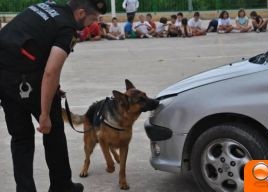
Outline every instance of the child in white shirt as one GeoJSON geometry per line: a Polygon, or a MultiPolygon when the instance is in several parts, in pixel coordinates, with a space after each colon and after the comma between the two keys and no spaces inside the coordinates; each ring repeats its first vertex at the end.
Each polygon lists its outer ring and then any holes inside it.
{"type": "Polygon", "coordinates": [[[233,30],[233,26],[231,24],[231,20],[229,16],[229,13],[226,11],[222,11],[219,17],[218,22],[218,33],[229,33],[233,30]]]}
{"type": "Polygon", "coordinates": [[[107,35],[107,39],[112,40],[124,40],[125,38],[124,34],[121,33],[121,29],[119,25],[118,26],[118,22],[117,18],[114,17],[112,20],[112,25],[110,26],[109,33],[107,35]]]}
{"type": "Polygon", "coordinates": [[[202,29],[202,23],[200,19],[200,14],[199,12],[195,12],[194,15],[194,17],[189,20],[188,24],[189,26],[192,30],[192,34],[193,36],[197,36],[206,35],[206,30],[204,29],[202,29]]]}
{"type": "Polygon", "coordinates": [[[161,17],[158,25],[157,26],[156,31],[156,35],[154,36],[159,37],[167,37],[167,29],[166,31],[167,23],[167,18],[163,17],[161,17]]]}
{"type": "Polygon", "coordinates": [[[176,25],[177,16],[176,15],[172,15],[170,16],[171,20],[171,21],[168,25],[168,36],[171,37],[177,37],[181,35],[181,31],[180,30],[176,25]]]}
{"type": "Polygon", "coordinates": [[[149,34],[152,29],[151,25],[146,21],[145,22],[145,17],[142,15],[139,16],[140,21],[136,23],[135,28],[136,32],[138,36],[138,37],[142,38],[146,37],[144,38],[149,38],[153,37],[149,34]]]}
{"type": "Polygon", "coordinates": [[[183,19],[183,13],[181,12],[180,11],[177,15],[177,19],[175,25],[177,28],[180,28],[182,19],[183,19]]]}

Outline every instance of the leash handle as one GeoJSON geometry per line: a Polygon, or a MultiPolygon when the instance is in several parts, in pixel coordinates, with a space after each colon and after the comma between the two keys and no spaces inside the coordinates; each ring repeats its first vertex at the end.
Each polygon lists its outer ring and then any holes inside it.
{"type": "Polygon", "coordinates": [[[72,129],[78,133],[85,133],[89,131],[90,130],[82,131],[78,131],[78,130],[74,128],[71,116],[71,112],[70,111],[69,106],[66,95],[65,97],[65,107],[67,115],[68,120],[70,125],[72,129]]]}

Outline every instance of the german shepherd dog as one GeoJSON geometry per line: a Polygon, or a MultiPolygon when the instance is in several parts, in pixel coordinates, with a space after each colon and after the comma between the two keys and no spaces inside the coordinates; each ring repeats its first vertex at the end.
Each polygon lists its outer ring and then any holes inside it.
{"type": "MultiPolygon", "coordinates": [[[[115,165],[114,160],[120,164],[119,181],[120,188],[123,190],[128,190],[129,186],[126,179],[126,163],[130,141],[132,137],[132,126],[142,112],[150,111],[156,109],[160,103],[157,100],[147,97],[145,93],[135,88],[135,87],[129,80],[125,80],[126,88],[126,92],[122,93],[118,91],[113,90],[113,98],[111,98],[93,103],[89,108],[85,115],[81,116],[70,113],[74,124],[84,124],[84,142],[85,160],[79,177],[87,177],[90,163],[90,156],[92,153],[96,144],[99,142],[107,164],[106,172],[111,173],[115,171],[115,165]],[[117,149],[119,149],[119,154],[117,153],[117,149]],[[112,158],[113,155],[114,161],[112,158]]],[[[66,122],[67,120],[67,116],[66,111],[63,110],[63,117],[66,122]]]]}

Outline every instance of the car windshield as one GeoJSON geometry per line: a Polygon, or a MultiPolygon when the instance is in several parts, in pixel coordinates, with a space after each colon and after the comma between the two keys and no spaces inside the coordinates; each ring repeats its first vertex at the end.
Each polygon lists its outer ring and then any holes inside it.
{"type": "Polygon", "coordinates": [[[249,59],[249,62],[256,64],[267,64],[268,62],[268,52],[261,54],[256,56],[249,59]]]}

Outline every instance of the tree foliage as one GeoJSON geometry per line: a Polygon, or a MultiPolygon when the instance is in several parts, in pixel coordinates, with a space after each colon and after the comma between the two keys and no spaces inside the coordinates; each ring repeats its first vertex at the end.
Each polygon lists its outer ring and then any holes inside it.
{"type": "Polygon", "coordinates": [[[267,7],[267,0],[193,0],[193,6],[195,10],[208,10],[231,9],[250,8],[263,8],[267,7]]]}

